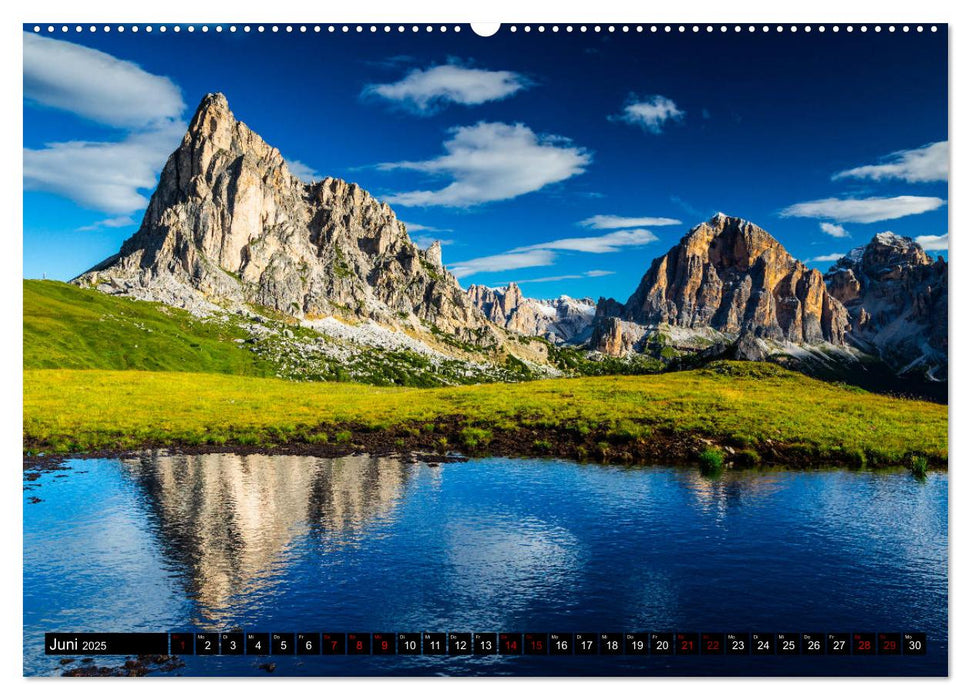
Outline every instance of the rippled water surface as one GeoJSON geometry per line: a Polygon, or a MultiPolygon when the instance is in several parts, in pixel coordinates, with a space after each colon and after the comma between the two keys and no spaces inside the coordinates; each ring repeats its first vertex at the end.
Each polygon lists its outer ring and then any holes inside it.
{"type": "MultiPolygon", "coordinates": [[[[617,468],[548,460],[481,459],[444,465],[406,464],[391,458],[146,454],[136,459],[75,460],[24,485],[24,668],[27,675],[59,673],[58,660],[42,656],[44,631],[402,631],[760,631],[771,632],[920,631],[928,633],[927,657],[295,657],[274,657],[278,674],[798,674],[947,674],[947,476],[938,472],[919,482],[905,472],[746,471],[708,478],[686,468],[617,468]]],[[[186,657],[183,674],[263,674],[255,657],[186,657]]]]}

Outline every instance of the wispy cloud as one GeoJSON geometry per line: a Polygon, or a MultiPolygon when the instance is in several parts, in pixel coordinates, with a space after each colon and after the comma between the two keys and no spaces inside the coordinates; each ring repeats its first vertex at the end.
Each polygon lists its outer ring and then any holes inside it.
{"type": "Polygon", "coordinates": [[[450,231],[452,229],[444,229],[432,226],[415,223],[400,221],[400,223],[404,224],[413,243],[422,248],[427,248],[437,241],[441,246],[451,245],[454,241],[451,239],[445,239],[433,234],[450,231]]]}
{"type": "Polygon", "coordinates": [[[613,229],[637,227],[652,226],[664,226],[681,224],[681,221],[677,219],[661,217],[627,217],[612,215],[596,215],[579,222],[579,225],[587,228],[598,229],[613,229]]]}
{"type": "Polygon", "coordinates": [[[794,204],[782,210],[779,214],[784,217],[822,218],[841,222],[864,223],[873,223],[936,210],[945,204],[945,200],[936,197],[918,196],[899,196],[895,197],[873,197],[862,199],[846,199],[830,198],[794,204]]]}
{"type": "Polygon", "coordinates": [[[515,248],[513,252],[544,249],[549,250],[559,250],[599,254],[616,252],[622,248],[641,246],[658,240],[657,236],[647,229],[639,228],[635,229],[615,231],[598,236],[564,238],[537,244],[515,248]]]}
{"type": "Polygon", "coordinates": [[[527,87],[530,83],[525,77],[515,72],[479,69],[451,63],[411,71],[398,82],[386,84],[374,84],[366,86],[361,95],[365,97],[375,96],[398,104],[412,112],[420,114],[431,114],[450,104],[473,105],[504,99],[527,87]]]}
{"type": "Polygon", "coordinates": [[[427,248],[434,243],[437,242],[442,246],[451,245],[454,241],[451,239],[444,239],[429,235],[417,235],[411,237],[412,242],[420,248],[427,248]]]}
{"type": "Polygon", "coordinates": [[[819,226],[822,232],[834,238],[849,238],[850,236],[849,232],[841,225],[828,222],[820,222],[819,226]]]}
{"type": "Polygon", "coordinates": [[[632,96],[628,101],[619,115],[611,115],[608,119],[627,123],[638,126],[654,134],[660,134],[665,123],[669,121],[677,121],[682,119],[684,114],[671,99],[660,95],[655,95],[644,99],[632,96]]]}
{"type": "Polygon", "coordinates": [[[49,192],[63,196],[85,207],[111,214],[126,214],[145,207],[149,199],[140,191],[151,189],[156,184],[157,176],[170,152],[175,149],[185,129],[184,125],[172,123],[163,129],[132,134],[117,142],[77,141],[50,143],[39,149],[25,148],[23,155],[24,189],[49,192]]]}
{"type": "Polygon", "coordinates": [[[531,250],[519,252],[511,252],[471,259],[454,264],[450,269],[455,276],[459,278],[483,272],[498,272],[526,268],[553,265],[556,256],[551,250],[531,250]]]}
{"type": "Polygon", "coordinates": [[[77,228],[76,231],[81,232],[93,231],[105,228],[119,228],[138,225],[137,223],[131,216],[123,215],[102,220],[77,228]]]}
{"type": "Polygon", "coordinates": [[[705,219],[709,216],[682,198],[672,194],[670,197],[671,202],[681,207],[686,213],[699,220],[705,219]]]}
{"type": "Polygon", "coordinates": [[[833,254],[822,255],[814,257],[809,259],[809,262],[834,262],[839,260],[846,254],[842,253],[831,253],[833,254]]]}
{"type": "Polygon", "coordinates": [[[883,158],[883,163],[875,165],[866,165],[842,171],[832,176],[834,180],[847,178],[868,179],[877,181],[886,180],[900,180],[913,183],[947,181],[949,172],[949,147],[947,141],[941,141],[918,148],[894,152],[883,158]]]}
{"type": "Polygon", "coordinates": [[[24,189],[49,192],[65,197],[85,207],[111,214],[127,214],[146,206],[148,199],[141,191],[152,188],[168,154],[177,146],[186,128],[180,117],[185,107],[178,87],[167,78],[148,73],[135,64],[80,45],[24,33],[24,96],[27,103],[66,111],[107,126],[125,130],[120,138],[113,141],[73,141],[48,143],[41,148],[25,148],[23,152],[24,189]]]}
{"type": "Polygon", "coordinates": [[[614,271],[602,270],[591,270],[586,272],[578,274],[568,274],[551,276],[528,279],[516,280],[517,284],[554,282],[579,279],[603,277],[614,274],[614,271]]]}
{"type": "MultiPolygon", "coordinates": [[[[562,251],[596,254],[613,253],[627,247],[637,247],[656,241],[657,237],[648,229],[631,229],[612,232],[598,236],[564,238],[515,248],[505,253],[456,263],[452,270],[457,277],[467,276],[481,272],[496,272],[517,269],[550,265],[555,262],[557,252],[562,251]]],[[[611,274],[609,271],[593,270],[587,276],[599,276],[611,274]]]]}
{"type": "Polygon", "coordinates": [[[401,192],[386,197],[387,201],[407,206],[440,206],[461,207],[514,198],[582,173],[592,159],[590,153],[563,137],[537,134],[522,123],[513,124],[481,122],[473,126],[457,127],[450,130],[451,137],[444,143],[446,154],[424,161],[408,161],[379,164],[379,168],[386,170],[402,169],[451,178],[452,182],[442,189],[401,192]]]}
{"type": "Polygon", "coordinates": [[[299,160],[285,159],[286,164],[292,175],[305,182],[310,182],[322,179],[322,177],[315,169],[299,160]]]}
{"type": "Polygon", "coordinates": [[[931,235],[919,236],[914,240],[927,251],[947,251],[949,247],[949,234],[946,233],[938,236],[931,235]]]}
{"type": "Polygon", "coordinates": [[[125,129],[143,129],[179,118],[185,108],[179,88],[169,78],[148,73],[137,65],[91,48],[30,33],[23,33],[23,81],[25,99],[41,105],[73,113],[101,124],[125,129]]]}
{"type": "Polygon", "coordinates": [[[436,227],[415,223],[405,222],[398,220],[403,224],[404,224],[409,232],[434,232],[447,231],[451,229],[443,229],[436,227]]]}

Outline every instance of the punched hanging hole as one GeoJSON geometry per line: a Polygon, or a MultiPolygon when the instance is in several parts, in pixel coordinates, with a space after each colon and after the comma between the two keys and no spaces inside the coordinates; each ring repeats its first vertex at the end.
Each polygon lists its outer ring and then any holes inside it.
{"type": "Polygon", "coordinates": [[[494,35],[499,31],[501,24],[499,23],[485,23],[477,22],[470,25],[472,30],[477,36],[484,37],[490,37],[494,35]]]}

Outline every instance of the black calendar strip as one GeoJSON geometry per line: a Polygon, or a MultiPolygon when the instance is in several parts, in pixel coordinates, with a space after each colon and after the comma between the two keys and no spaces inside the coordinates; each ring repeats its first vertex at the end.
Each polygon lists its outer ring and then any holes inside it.
{"type": "Polygon", "coordinates": [[[46,633],[44,652],[48,655],[124,655],[163,654],[211,656],[319,655],[544,656],[624,655],[629,656],[694,656],[715,655],[738,656],[841,656],[926,655],[927,634],[914,632],[792,633],[599,632],[248,632],[201,633],[46,633]]]}

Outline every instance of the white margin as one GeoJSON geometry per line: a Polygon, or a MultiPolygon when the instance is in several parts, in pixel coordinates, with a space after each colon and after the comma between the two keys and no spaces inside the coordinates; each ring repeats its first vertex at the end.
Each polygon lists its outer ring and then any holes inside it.
{"type": "Polygon", "coordinates": [[[969,697],[968,642],[968,601],[956,594],[960,583],[967,584],[967,510],[953,506],[962,498],[963,468],[970,458],[968,432],[952,428],[968,423],[968,370],[962,359],[968,348],[968,327],[963,322],[963,312],[971,307],[971,276],[950,275],[950,494],[950,680],[878,679],[827,680],[723,679],[485,679],[477,682],[463,679],[248,679],[117,680],[22,679],[22,495],[20,478],[22,421],[22,328],[16,313],[22,308],[22,62],[21,25],[26,22],[93,23],[118,22],[383,23],[556,22],[612,24],[709,23],[949,23],[951,160],[949,196],[950,269],[961,257],[966,183],[962,168],[971,163],[971,146],[955,135],[954,126],[968,119],[970,31],[957,3],[943,0],[863,2],[847,0],[818,0],[800,5],[762,0],[654,4],[607,0],[569,6],[529,0],[495,0],[471,3],[438,0],[380,1],[337,4],[291,0],[246,5],[242,2],[171,0],[163,4],[92,0],[48,0],[42,3],[7,3],[2,12],[3,90],[7,111],[3,118],[3,189],[7,253],[0,254],[0,282],[6,306],[14,315],[8,328],[13,333],[0,346],[4,372],[0,432],[7,470],[1,514],[4,530],[4,625],[0,638],[0,669],[8,697],[76,699],[125,697],[162,698],[232,692],[237,699],[284,693],[293,697],[382,695],[395,698],[463,696],[464,700],[554,693],[563,698],[598,696],[625,700],[663,693],[695,696],[798,699],[868,695],[911,700],[926,694],[942,697],[969,697]]]}

